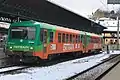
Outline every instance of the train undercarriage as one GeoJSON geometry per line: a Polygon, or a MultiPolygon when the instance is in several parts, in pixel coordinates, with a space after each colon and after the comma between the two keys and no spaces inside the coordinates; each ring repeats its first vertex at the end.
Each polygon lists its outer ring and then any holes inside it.
{"type": "Polygon", "coordinates": [[[60,56],[61,58],[61,56],[67,58],[72,57],[77,58],[78,57],[82,57],[92,55],[98,54],[103,50],[101,49],[98,49],[94,50],[90,50],[86,53],[84,53],[81,51],[73,52],[61,53],[57,54],[59,53],[55,54],[49,54],[47,59],[42,59],[38,56],[33,56],[32,52],[28,52],[18,51],[13,51],[15,52],[7,50],[6,50],[5,54],[10,57],[14,59],[14,60],[18,59],[17,60],[19,59],[20,62],[27,63],[37,63],[41,61],[42,60],[51,60],[55,58],[58,58],[58,60],[60,56]]]}

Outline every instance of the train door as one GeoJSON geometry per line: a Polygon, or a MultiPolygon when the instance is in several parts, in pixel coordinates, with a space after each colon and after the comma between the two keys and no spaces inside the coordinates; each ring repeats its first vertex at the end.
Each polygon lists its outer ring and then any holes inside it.
{"type": "Polygon", "coordinates": [[[82,42],[83,46],[83,52],[86,52],[86,34],[82,34],[81,37],[82,42]]]}
{"type": "Polygon", "coordinates": [[[45,53],[46,55],[48,51],[47,50],[47,46],[48,40],[47,42],[48,34],[48,30],[46,29],[41,29],[40,35],[42,36],[40,36],[42,47],[43,47],[42,51],[43,49],[42,53],[43,51],[43,57],[45,57],[45,53]]]}
{"type": "Polygon", "coordinates": [[[87,36],[85,32],[84,39],[84,49],[86,53],[87,50],[87,36]]]}

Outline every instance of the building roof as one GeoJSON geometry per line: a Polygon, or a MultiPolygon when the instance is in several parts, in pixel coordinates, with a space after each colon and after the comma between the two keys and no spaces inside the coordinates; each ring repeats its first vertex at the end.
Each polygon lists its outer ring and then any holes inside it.
{"type": "Polygon", "coordinates": [[[102,32],[105,27],[86,18],[80,15],[75,13],[70,10],[68,10],[60,6],[47,1],[48,0],[30,0],[32,1],[28,0],[4,0],[0,2],[0,12],[8,13],[8,14],[12,15],[26,18],[39,21],[39,22],[43,22],[48,23],[55,25],[68,27],[74,29],[90,32],[98,33],[102,33],[102,32]]]}

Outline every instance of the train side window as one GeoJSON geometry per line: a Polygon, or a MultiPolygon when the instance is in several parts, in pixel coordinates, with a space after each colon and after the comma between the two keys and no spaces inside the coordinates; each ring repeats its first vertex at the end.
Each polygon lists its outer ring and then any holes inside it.
{"type": "Polygon", "coordinates": [[[94,43],[94,39],[92,37],[91,39],[91,43],[94,43]]]}
{"type": "Polygon", "coordinates": [[[73,35],[73,44],[75,41],[75,35],[73,35]]]}
{"type": "Polygon", "coordinates": [[[47,43],[47,31],[44,31],[44,41],[42,42],[47,43]]]}
{"type": "Polygon", "coordinates": [[[58,33],[58,42],[61,43],[61,33],[58,33]]]}
{"type": "Polygon", "coordinates": [[[97,41],[96,37],[95,39],[94,37],[92,40],[92,43],[96,43],[97,41]]]}
{"type": "Polygon", "coordinates": [[[80,34],[78,37],[78,44],[80,41],[80,34]]]}
{"type": "Polygon", "coordinates": [[[70,35],[66,34],[66,43],[68,43],[69,36],[70,35]]]}
{"type": "Polygon", "coordinates": [[[70,42],[72,42],[72,35],[70,33],[70,42]]]}
{"type": "Polygon", "coordinates": [[[46,43],[47,43],[47,30],[46,32],[43,28],[42,30],[41,28],[40,37],[41,42],[46,43]]]}
{"type": "Polygon", "coordinates": [[[43,42],[44,38],[43,39],[44,33],[45,32],[41,30],[40,35],[40,41],[43,42]]]}
{"type": "Polygon", "coordinates": [[[90,36],[88,36],[88,42],[90,42],[90,36]]]}
{"type": "Polygon", "coordinates": [[[65,42],[65,34],[63,32],[62,37],[62,42],[65,42]]]}
{"type": "Polygon", "coordinates": [[[81,35],[81,42],[83,42],[83,35],[81,35]]]}
{"type": "Polygon", "coordinates": [[[52,32],[50,32],[50,42],[53,42],[54,37],[54,33],[52,32]]]}
{"type": "Polygon", "coordinates": [[[76,43],[78,43],[78,35],[76,35],[76,43]]]}
{"type": "Polygon", "coordinates": [[[91,42],[91,37],[89,37],[89,42],[91,42]]]}
{"type": "Polygon", "coordinates": [[[93,38],[93,43],[95,43],[95,38],[93,38]]]}

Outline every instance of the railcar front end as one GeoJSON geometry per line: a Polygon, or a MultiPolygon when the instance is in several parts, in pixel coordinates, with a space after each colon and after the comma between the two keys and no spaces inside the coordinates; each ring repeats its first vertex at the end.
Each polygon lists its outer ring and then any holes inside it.
{"type": "MultiPolygon", "coordinates": [[[[29,58],[27,57],[32,58],[38,58],[38,56],[36,56],[36,52],[40,52],[41,48],[39,40],[39,37],[40,27],[36,27],[39,26],[41,26],[37,24],[37,25],[33,22],[29,21],[25,21],[27,22],[23,22],[13,23],[10,27],[8,33],[8,39],[7,43],[6,50],[5,54],[12,57],[17,56],[19,56],[21,58],[29,58]]],[[[39,57],[43,58],[42,56],[39,57]]]]}

